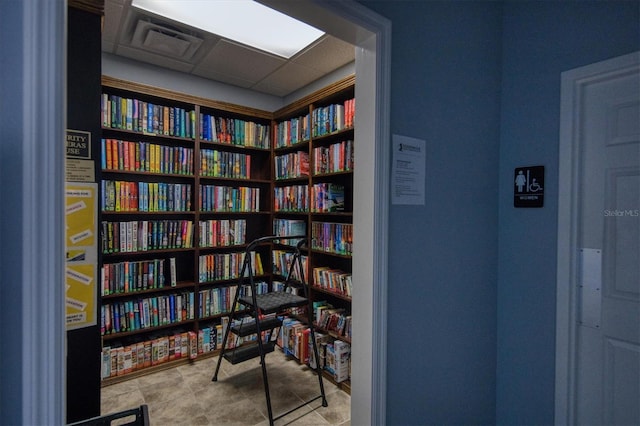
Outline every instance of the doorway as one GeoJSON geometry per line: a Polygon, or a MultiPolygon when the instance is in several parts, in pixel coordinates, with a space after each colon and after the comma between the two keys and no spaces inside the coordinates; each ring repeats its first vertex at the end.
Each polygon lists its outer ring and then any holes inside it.
{"type": "MultiPolygon", "coordinates": [[[[354,424],[382,424],[385,418],[385,393],[386,290],[389,142],[389,80],[391,55],[390,48],[391,23],[355,2],[318,2],[306,0],[298,2],[274,2],[276,8],[305,20],[303,16],[328,19],[323,26],[336,26],[348,22],[344,30],[349,31],[357,49],[356,70],[359,88],[355,93],[362,98],[358,112],[364,132],[357,136],[373,140],[374,148],[358,160],[370,165],[355,174],[353,181],[362,183],[362,203],[359,224],[353,231],[361,246],[355,249],[364,255],[354,259],[354,268],[360,270],[354,280],[370,284],[354,306],[358,312],[356,332],[361,334],[353,355],[360,361],[352,372],[354,378],[352,386],[352,420],[354,424]],[[294,10],[285,11],[287,5],[294,10]],[[362,304],[366,309],[357,308],[362,304]]],[[[32,197],[23,201],[20,211],[34,217],[29,222],[51,224],[45,235],[32,231],[34,238],[23,242],[23,255],[15,261],[26,266],[31,260],[25,257],[27,253],[35,253],[44,266],[37,277],[46,276],[45,280],[31,280],[20,296],[25,304],[33,301],[39,315],[36,322],[32,312],[21,311],[20,323],[33,323],[32,332],[22,345],[24,370],[37,371],[47,374],[34,374],[31,380],[23,382],[22,402],[29,405],[31,419],[58,419],[57,423],[63,423],[64,403],[64,372],[59,368],[64,362],[64,347],[65,331],[63,326],[64,294],[62,267],[56,255],[60,250],[45,250],[50,247],[63,247],[63,235],[60,229],[64,162],[61,151],[54,155],[42,155],[42,167],[24,168],[31,171],[30,182],[45,182],[49,179],[47,194],[61,194],[60,199],[45,196],[42,200],[32,197]],[[51,236],[47,246],[40,241],[43,235],[51,236]],[[38,284],[43,282],[51,283],[46,292],[38,284]],[[48,213],[59,210],[59,216],[48,213]]],[[[41,58],[35,67],[25,67],[26,72],[40,73],[36,77],[26,74],[23,81],[35,81],[34,87],[25,98],[23,108],[28,111],[59,111],[54,115],[42,114],[52,120],[38,120],[28,137],[24,137],[24,149],[38,151],[46,144],[51,151],[51,134],[62,134],[66,119],[60,111],[66,111],[63,81],[65,53],[66,2],[47,2],[47,8],[17,5],[17,9],[28,22],[36,22],[33,40],[46,39],[51,52],[60,52],[60,55],[40,55],[43,42],[25,43],[23,55],[29,58],[41,58]]],[[[26,158],[23,165],[32,159],[26,158]]]]}

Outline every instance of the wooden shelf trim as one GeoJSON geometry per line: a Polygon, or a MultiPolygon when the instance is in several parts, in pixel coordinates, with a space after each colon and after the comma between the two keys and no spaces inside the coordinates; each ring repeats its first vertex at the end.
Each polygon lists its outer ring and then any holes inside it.
{"type": "Polygon", "coordinates": [[[355,84],[355,75],[350,75],[328,86],[310,94],[281,109],[278,110],[273,113],[274,118],[277,119],[281,117],[285,117],[303,109],[308,108],[308,106],[317,102],[325,98],[334,96],[335,94],[345,90],[350,90],[355,84]]]}
{"type": "Polygon", "coordinates": [[[224,110],[226,113],[242,115],[264,120],[271,120],[273,116],[271,112],[249,107],[234,104],[226,102],[212,100],[166,89],[156,87],[144,84],[102,75],[102,86],[109,87],[119,91],[125,91],[136,92],[145,95],[152,96],[183,103],[190,104],[201,107],[224,110]]]}

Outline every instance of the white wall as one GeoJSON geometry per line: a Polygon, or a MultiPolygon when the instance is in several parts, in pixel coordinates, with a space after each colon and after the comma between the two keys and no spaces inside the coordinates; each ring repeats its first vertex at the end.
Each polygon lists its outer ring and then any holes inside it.
{"type": "Polygon", "coordinates": [[[220,101],[267,111],[275,111],[315,91],[355,72],[355,63],[348,64],[322,78],[284,98],[233,86],[180,72],[166,69],[153,65],[103,52],[102,57],[102,74],[119,79],[145,84],[199,97],[220,101]]]}

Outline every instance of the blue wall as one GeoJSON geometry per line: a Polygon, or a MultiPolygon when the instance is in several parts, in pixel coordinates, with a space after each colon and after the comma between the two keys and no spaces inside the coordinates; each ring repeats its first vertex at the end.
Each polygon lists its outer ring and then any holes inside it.
{"type": "Polygon", "coordinates": [[[517,1],[504,3],[503,69],[500,158],[498,319],[497,364],[497,424],[551,424],[554,418],[556,278],[556,248],[559,128],[560,106],[560,72],[628,53],[640,49],[639,1],[608,1],[593,2],[517,1]],[[514,209],[513,204],[513,181],[514,167],[543,164],[546,168],[545,206],[541,209],[514,209]]]}
{"type": "Polygon", "coordinates": [[[360,1],[392,21],[391,132],[428,140],[426,206],[392,206],[390,211],[387,424],[552,424],[554,420],[555,354],[555,295],[560,72],[640,49],[638,1],[515,1],[511,2],[415,1],[360,1]],[[513,209],[512,183],[515,166],[546,165],[545,207],[541,209],[513,209]]]}
{"type": "Polygon", "coordinates": [[[498,242],[498,160],[502,6],[499,2],[371,1],[363,4],[392,21],[391,132],[427,140],[426,206],[392,206],[390,210],[388,359],[387,425],[458,424],[492,424],[495,418],[496,294],[498,242]]]}
{"type": "Polygon", "coordinates": [[[14,35],[23,32],[22,5],[0,1],[0,50],[4,59],[0,67],[0,197],[2,201],[0,208],[0,242],[5,242],[0,249],[0,340],[2,347],[0,354],[0,424],[20,424],[23,405],[22,394],[23,389],[22,382],[23,357],[22,348],[23,337],[20,326],[16,326],[16,319],[22,318],[22,290],[20,285],[23,275],[21,269],[14,266],[22,263],[22,199],[23,179],[21,167],[23,160],[22,144],[23,126],[22,115],[15,112],[23,110],[23,41],[14,35]]]}

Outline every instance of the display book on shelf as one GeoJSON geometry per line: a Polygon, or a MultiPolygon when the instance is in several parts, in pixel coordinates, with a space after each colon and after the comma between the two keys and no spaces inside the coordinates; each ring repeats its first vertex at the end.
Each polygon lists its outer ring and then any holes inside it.
{"type": "MultiPolygon", "coordinates": [[[[320,364],[332,380],[350,390],[351,299],[352,291],[351,267],[353,208],[353,198],[355,87],[353,78],[348,78],[274,113],[274,207],[273,235],[309,235],[309,247],[303,259],[304,277],[309,286],[314,312],[310,314],[303,309],[292,313],[284,319],[278,343],[285,353],[296,358],[302,363],[315,365],[309,343],[309,330],[299,320],[300,316],[312,315],[319,347],[320,364]]],[[[293,255],[291,246],[274,245],[272,255],[273,263],[274,289],[279,286],[293,255]]]]}
{"type": "MultiPolygon", "coordinates": [[[[209,100],[103,76],[100,193],[101,198],[100,311],[102,342],[102,383],[111,383],[211,353],[219,346],[226,321],[225,315],[230,309],[246,243],[270,232],[271,152],[271,113],[264,111],[209,100]]],[[[270,288],[269,266],[262,267],[269,255],[268,248],[253,255],[264,282],[260,287],[264,292],[270,288]]]]}

